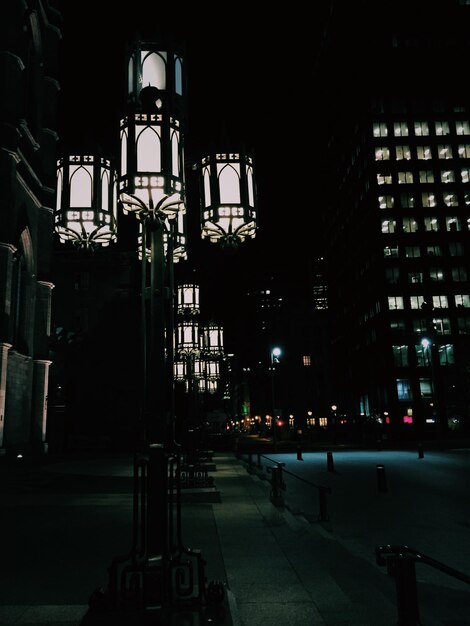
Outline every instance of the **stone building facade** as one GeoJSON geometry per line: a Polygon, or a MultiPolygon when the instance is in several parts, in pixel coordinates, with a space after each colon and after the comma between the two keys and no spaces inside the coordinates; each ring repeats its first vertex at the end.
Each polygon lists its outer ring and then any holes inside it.
{"type": "Polygon", "coordinates": [[[0,205],[0,455],[47,451],[46,431],[49,364],[49,341],[53,284],[50,280],[55,192],[58,98],[59,94],[58,69],[61,15],[47,0],[9,0],[0,6],[0,205]]]}

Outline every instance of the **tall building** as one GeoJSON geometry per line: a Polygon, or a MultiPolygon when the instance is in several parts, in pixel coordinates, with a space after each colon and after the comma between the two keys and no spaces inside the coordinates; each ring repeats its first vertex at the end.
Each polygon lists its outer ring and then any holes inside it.
{"type": "Polygon", "coordinates": [[[470,418],[470,107],[466,78],[470,44],[470,3],[448,0],[437,2],[366,2],[331,2],[315,66],[314,81],[318,95],[314,133],[319,159],[318,167],[323,206],[321,229],[326,260],[335,402],[341,413],[358,416],[382,428],[391,437],[431,436],[466,429],[470,418]]]}
{"type": "Polygon", "coordinates": [[[0,9],[0,84],[3,88],[0,103],[0,384],[0,454],[27,452],[32,449],[46,452],[47,405],[49,364],[49,343],[52,291],[50,267],[53,227],[53,205],[55,193],[56,125],[59,84],[57,80],[58,47],[61,36],[60,15],[46,0],[20,0],[3,3],[0,9]]]}

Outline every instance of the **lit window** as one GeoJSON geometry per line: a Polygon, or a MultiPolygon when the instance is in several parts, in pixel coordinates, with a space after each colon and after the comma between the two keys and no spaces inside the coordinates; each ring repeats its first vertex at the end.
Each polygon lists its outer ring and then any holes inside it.
{"type": "Polygon", "coordinates": [[[381,209],[388,208],[393,208],[394,206],[394,197],[390,195],[384,195],[378,197],[379,202],[379,206],[381,209]]]}
{"type": "Polygon", "coordinates": [[[328,423],[328,421],[326,417],[319,417],[319,426],[322,427],[327,427],[328,423]]]}
{"type": "Polygon", "coordinates": [[[417,146],[417,158],[420,160],[428,160],[432,158],[430,146],[417,146]]]}
{"type": "Polygon", "coordinates": [[[461,179],[463,183],[467,183],[470,182],[470,169],[468,168],[462,168],[461,171],[461,179]]]}
{"type": "Polygon", "coordinates": [[[412,398],[410,382],[408,379],[396,379],[397,389],[398,400],[411,400],[412,398]]]}
{"type": "Polygon", "coordinates": [[[449,123],[446,121],[436,121],[435,124],[435,134],[439,136],[446,135],[450,134],[449,123]]]}
{"type": "Polygon", "coordinates": [[[373,136],[376,137],[386,137],[388,136],[388,132],[387,125],[384,123],[374,123],[373,126],[373,136]]]}
{"type": "Polygon", "coordinates": [[[382,233],[386,233],[390,234],[391,233],[395,233],[396,229],[396,220],[383,220],[382,222],[381,229],[382,233]]]}
{"type": "Polygon", "coordinates": [[[434,174],[432,170],[420,170],[419,173],[419,182],[422,183],[434,183],[434,174]]]}
{"type": "Polygon", "coordinates": [[[422,296],[410,296],[410,307],[415,310],[420,309],[422,305],[424,302],[424,297],[422,296]]]}
{"type": "Polygon", "coordinates": [[[425,230],[426,232],[430,232],[432,231],[436,232],[439,230],[439,226],[438,219],[435,217],[426,216],[425,218],[424,216],[424,224],[425,230]]]}
{"type": "Polygon", "coordinates": [[[375,160],[378,161],[389,160],[390,158],[390,151],[388,147],[377,147],[375,150],[375,160]]]}
{"type": "Polygon", "coordinates": [[[455,305],[458,307],[469,308],[470,306],[470,296],[467,294],[456,294],[454,297],[455,301],[455,305]]]}
{"type": "Polygon", "coordinates": [[[407,145],[400,145],[395,147],[396,160],[410,160],[411,158],[411,154],[410,147],[407,145]]]}
{"type": "Polygon", "coordinates": [[[432,298],[433,308],[437,309],[438,308],[448,308],[448,299],[446,295],[435,295],[437,296],[432,296],[432,298]]]}
{"type": "Polygon", "coordinates": [[[459,144],[458,149],[458,154],[460,158],[470,158],[470,144],[459,144]]]}
{"type": "Polygon", "coordinates": [[[409,133],[407,123],[403,122],[395,122],[394,125],[394,136],[397,137],[404,137],[409,135],[409,133]]]}
{"type": "Polygon", "coordinates": [[[421,194],[422,206],[425,207],[432,207],[436,206],[436,201],[434,193],[430,192],[422,192],[421,194]]]}
{"type": "Polygon", "coordinates": [[[431,267],[429,270],[429,276],[432,282],[439,282],[444,280],[444,273],[442,269],[443,268],[431,267]]]}
{"type": "Polygon", "coordinates": [[[430,359],[429,348],[426,348],[420,343],[415,346],[416,363],[418,367],[427,367],[430,363],[430,359]]]}
{"type": "Polygon", "coordinates": [[[443,195],[443,199],[446,206],[458,206],[458,202],[457,195],[454,193],[444,193],[443,195]]]}
{"type": "Polygon", "coordinates": [[[457,232],[461,230],[461,224],[460,219],[456,216],[449,216],[447,217],[446,218],[446,230],[449,232],[457,232]]]}
{"type": "Polygon", "coordinates": [[[413,183],[413,175],[411,171],[406,171],[404,172],[398,172],[398,184],[409,184],[413,183]]]}
{"type": "Polygon", "coordinates": [[[416,220],[414,218],[410,217],[406,217],[402,219],[403,232],[408,233],[413,233],[418,231],[418,224],[416,220]]]}
{"type": "Polygon", "coordinates": [[[438,145],[438,158],[441,159],[451,159],[452,157],[452,149],[450,145],[446,144],[447,145],[438,145]]]}
{"type": "Polygon", "coordinates": [[[391,174],[382,174],[378,173],[377,176],[377,182],[379,185],[388,184],[392,184],[392,178],[391,174]]]}
{"type": "Polygon", "coordinates": [[[467,121],[459,121],[457,122],[456,123],[456,134],[459,135],[470,135],[470,123],[467,121]]]}
{"type": "Polygon", "coordinates": [[[437,334],[442,335],[447,335],[451,334],[451,327],[449,318],[433,318],[433,326],[437,334]]]}
{"type": "Polygon", "coordinates": [[[306,366],[311,366],[311,357],[306,355],[304,355],[303,358],[303,365],[306,366]]]}
{"type": "Polygon", "coordinates": [[[404,301],[403,297],[399,296],[389,296],[388,299],[388,306],[389,310],[396,310],[403,309],[404,307],[404,301]]]}
{"type": "Polygon", "coordinates": [[[433,394],[432,393],[432,388],[431,379],[427,378],[420,378],[419,381],[420,390],[420,394],[422,398],[431,398],[433,394]]]}
{"type": "Polygon", "coordinates": [[[455,182],[455,175],[453,171],[449,170],[444,170],[446,171],[441,171],[441,182],[444,183],[450,183],[455,182]]]}
{"type": "Polygon", "coordinates": [[[414,125],[414,131],[416,136],[428,136],[429,134],[429,126],[427,122],[415,122],[414,125]]]}

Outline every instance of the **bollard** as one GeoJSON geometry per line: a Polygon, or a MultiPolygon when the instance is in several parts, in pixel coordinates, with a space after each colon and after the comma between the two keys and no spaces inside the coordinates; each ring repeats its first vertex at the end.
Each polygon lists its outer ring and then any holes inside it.
{"type": "Polygon", "coordinates": [[[297,448],[297,460],[303,460],[301,447],[299,445],[297,448]]]}
{"type": "Polygon", "coordinates": [[[283,464],[279,463],[277,466],[270,468],[272,476],[271,483],[271,491],[270,498],[272,503],[276,506],[284,506],[284,501],[282,491],[284,488],[282,473],[282,468],[283,464]]]}
{"type": "Polygon", "coordinates": [[[334,470],[333,452],[329,451],[327,453],[327,469],[329,472],[333,472],[334,470]]]}
{"type": "Polygon", "coordinates": [[[377,474],[377,482],[378,490],[381,492],[387,492],[387,485],[386,478],[385,469],[383,465],[378,465],[376,466],[377,474]]]}
{"type": "Polygon", "coordinates": [[[424,455],[423,446],[421,442],[419,443],[418,444],[418,458],[420,459],[424,458],[424,455]]]}
{"type": "Polygon", "coordinates": [[[419,612],[415,565],[414,560],[401,554],[397,558],[393,559],[393,574],[395,578],[398,616],[397,626],[417,626],[421,624],[419,612]]]}
{"type": "Polygon", "coordinates": [[[261,459],[261,455],[258,451],[257,456],[257,469],[262,469],[261,459]]]}

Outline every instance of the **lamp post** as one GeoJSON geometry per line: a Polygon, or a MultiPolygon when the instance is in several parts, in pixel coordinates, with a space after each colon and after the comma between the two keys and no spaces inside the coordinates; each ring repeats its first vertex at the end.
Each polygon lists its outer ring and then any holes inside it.
{"type": "Polygon", "coordinates": [[[277,449],[277,421],[276,417],[275,394],[275,365],[280,362],[280,357],[282,352],[279,347],[272,347],[270,355],[270,375],[271,387],[272,427],[272,438],[273,448],[275,452],[277,449]]]}
{"type": "MultiPolygon", "coordinates": [[[[223,338],[223,328],[219,325],[212,322],[206,325],[201,325],[197,318],[200,312],[199,305],[199,286],[185,284],[178,287],[178,300],[177,311],[182,320],[177,323],[177,353],[184,363],[183,376],[178,379],[183,380],[188,394],[187,429],[187,436],[190,432],[193,437],[200,426],[197,397],[201,394],[208,393],[215,393],[220,375],[220,368],[219,359],[224,357],[223,338]]],[[[192,452],[190,461],[194,462],[198,443],[192,440],[187,442],[192,452]]]]}
{"type": "Polygon", "coordinates": [[[438,431],[442,433],[442,425],[441,421],[443,416],[440,413],[440,405],[439,401],[436,377],[436,369],[437,365],[436,361],[438,357],[436,356],[435,343],[431,338],[423,337],[421,340],[421,344],[423,348],[423,352],[425,356],[425,361],[429,367],[430,373],[430,389],[433,411],[437,421],[438,431]]]}
{"type": "MultiPolygon", "coordinates": [[[[133,213],[139,222],[138,254],[141,264],[142,391],[140,401],[141,443],[135,456],[134,489],[133,545],[128,555],[116,558],[111,565],[107,604],[117,609],[135,600],[145,608],[158,606],[165,610],[181,602],[204,601],[205,591],[202,556],[182,545],[180,503],[180,447],[175,438],[174,381],[184,374],[174,356],[175,335],[173,263],[187,258],[185,208],[184,124],[186,108],[186,89],[183,58],[177,49],[170,46],[163,49],[155,43],[137,42],[128,54],[127,92],[127,111],[120,123],[120,167],[116,177],[108,161],[92,156],[77,156],[61,159],[58,172],[58,205],[54,224],[61,240],[89,250],[115,242],[117,234],[117,208],[119,204],[125,214],[133,213]],[[192,581],[189,590],[184,581],[192,581]]],[[[253,159],[244,151],[230,153],[216,153],[205,157],[200,165],[201,213],[201,235],[231,248],[256,235],[256,200],[253,159]]],[[[203,328],[201,341],[196,321],[178,323],[178,354],[190,355],[190,373],[195,374],[195,357],[202,351],[206,358],[204,381],[214,390],[218,374],[217,356],[221,355],[221,329],[213,324],[203,328]]],[[[186,378],[194,384],[193,375],[186,378]]]]}

